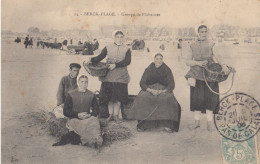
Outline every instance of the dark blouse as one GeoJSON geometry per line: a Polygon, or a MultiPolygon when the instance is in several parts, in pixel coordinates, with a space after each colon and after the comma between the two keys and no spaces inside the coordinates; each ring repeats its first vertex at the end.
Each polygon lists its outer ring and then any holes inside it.
{"type": "Polygon", "coordinates": [[[174,78],[170,68],[164,63],[158,68],[156,68],[154,63],[151,63],[145,70],[145,72],[144,72],[140,82],[140,87],[141,85],[142,90],[146,91],[148,87],[148,86],[153,84],[158,83],[166,87],[166,88],[168,92],[172,92],[175,86],[174,78]]]}
{"type": "Polygon", "coordinates": [[[76,90],[71,91],[73,92],[69,92],[68,96],[67,96],[65,101],[64,106],[63,112],[66,117],[73,118],[78,118],[78,113],[83,112],[84,112],[90,113],[91,115],[92,116],[97,116],[99,112],[99,106],[96,98],[91,91],[87,90],[86,92],[80,92],[76,90]],[[91,114],[90,112],[90,107],[92,107],[92,110],[91,114]],[[76,110],[72,107],[77,107],[77,109],[76,110]],[[73,99],[75,100],[77,101],[73,101],[73,99]]]}
{"type": "MultiPolygon", "coordinates": [[[[128,51],[126,53],[125,59],[117,63],[116,64],[116,68],[120,67],[124,67],[130,64],[131,62],[131,52],[129,48],[128,51]]],[[[93,63],[97,63],[104,59],[107,55],[107,49],[106,47],[101,51],[100,55],[99,55],[95,57],[91,58],[91,62],[93,63]]]]}

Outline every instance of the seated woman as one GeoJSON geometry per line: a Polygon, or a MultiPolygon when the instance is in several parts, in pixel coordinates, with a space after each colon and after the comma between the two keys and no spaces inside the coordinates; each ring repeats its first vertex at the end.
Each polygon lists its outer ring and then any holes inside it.
{"type": "Polygon", "coordinates": [[[83,75],[78,78],[78,89],[73,90],[69,92],[64,104],[64,115],[70,119],[66,125],[70,132],[61,137],[61,140],[53,145],[54,146],[64,145],[69,143],[74,144],[78,144],[82,143],[82,145],[97,146],[101,146],[103,140],[101,136],[101,133],[99,121],[97,117],[99,111],[99,107],[96,99],[94,93],[93,93],[87,89],[88,85],[88,76],[83,75]],[[92,107],[92,113],[89,112],[92,107]]]}
{"type": "Polygon", "coordinates": [[[154,62],[150,64],[143,74],[140,84],[142,91],[138,95],[135,100],[131,109],[133,113],[129,115],[129,118],[136,119],[138,120],[137,129],[139,131],[143,131],[155,127],[159,127],[163,126],[165,131],[168,132],[178,131],[179,129],[180,120],[181,112],[181,108],[179,104],[173,94],[173,90],[175,86],[174,78],[170,69],[165,63],[163,63],[163,55],[159,53],[154,56],[154,62]]]}

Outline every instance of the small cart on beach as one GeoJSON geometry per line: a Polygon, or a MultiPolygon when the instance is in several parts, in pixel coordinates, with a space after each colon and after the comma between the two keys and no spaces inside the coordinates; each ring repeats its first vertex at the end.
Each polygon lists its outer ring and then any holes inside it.
{"type": "Polygon", "coordinates": [[[80,44],[82,45],[68,45],[67,48],[67,52],[66,50],[67,54],[71,55],[78,54],[83,51],[86,47],[86,45],[84,44],[80,44]]]}

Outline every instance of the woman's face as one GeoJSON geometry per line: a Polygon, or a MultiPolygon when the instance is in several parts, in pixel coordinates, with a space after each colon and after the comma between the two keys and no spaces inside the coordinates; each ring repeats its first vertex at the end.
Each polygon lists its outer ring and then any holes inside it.
{"type": "Polygon", "coordinates": [[[117,34],[115,37],[115,43],[118,45],[122,45],[124,41],[124,35],[120,34],[117,34]]]}
{"type": "Polygon", "coordinates": [[[156,67],[157,68],[161,66],[163,62],[163,57],[159,55],[154,58],[154,62],[156,67]]]}
{"type": "Polygon", "coordinates": [[[199,36],[201,40],[205,40],[207,37],[207,28],[201,28],[199,31],[199,36]]]}
{"type": "Polygon", "coordinates": [[[88,86],[88,79],[86,78],[80,78],[80,80],[78,82],[78,86],[80,90],[86,90],[88,86]]]}

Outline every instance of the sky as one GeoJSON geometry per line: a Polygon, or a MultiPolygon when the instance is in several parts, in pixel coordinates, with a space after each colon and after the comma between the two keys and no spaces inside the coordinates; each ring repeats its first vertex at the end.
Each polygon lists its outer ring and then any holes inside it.
{"type": "Polygon", "coordinates": [[[123,24],[130,25],[147,25],[153,27],[162,26],[166,26],[174,28],[185,27],[197,27],[202,24],[206,24],[210,27],[216,24],[226,24],[243,27],[260,27],[260,0],[159,0],[106,0],[32,0],[2,0],[1,10],[2,30],[9,30],[17,32],[27,32],[28,28],[32,26],[36,26],[42,30],[56,29],[60,30],[75,29],[75,28],[96,30],[101,25],[119,25],[123,24]],[[117,16],[75,16],[75,13],[81,14],[85,12],[94,12],[103,13],[114,12],[117,16]],[[121,16],[121,13],[126,13],[130,14],[143,13],[160,14],[160,16],[138,16],[134,17],[126,16],[121,16]]]}

